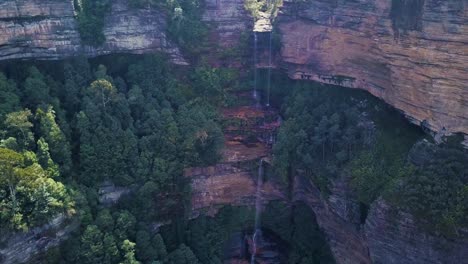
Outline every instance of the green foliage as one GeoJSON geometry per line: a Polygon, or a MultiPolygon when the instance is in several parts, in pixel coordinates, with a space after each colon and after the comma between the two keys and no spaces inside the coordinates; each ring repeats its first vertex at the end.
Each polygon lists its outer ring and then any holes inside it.
{"type": "Polygon", "coordinates": [[[84,263],[88,264],[95,263],[102,263],[104,258],[104,254],[103,235],[97,226],[93,225],[88,225],[86,229],[81,237],[81,249],[80,260],[84,263]]]}
{"type": "Polygon", "coordinates": [[[7,136],[10,136],[14,138],[18,147],[17,146],[17,150],[24,150],[33,144],[34,137],[31,129],[33,125],[30,120],[32,116],[32,112],[28,109],[19,111],[7,114],[4,123],[6,128],[7,136]]]}
{"type": "Polygon", "coordinates": [[[118,248],[116,243],[115,238],[112,234],[108,233],[107,232],[104,236],[103,241],[104,256],[103,263],[110,264],[117,263],[117,262],[120,258],[120,256],[118,248]]]}
{"type": "Polygon", "coordinates": [[[419,145],[422,147],[412,154],[427,158],[417,165],[416,169],[409,175],[402,182],[394,192],[394,200],[395,204],[414,214],[425,229],[448,236],[456,236],[461,228],[466,228],[468,221],[468,180],[467,151],[461,147],[451,147],[447,145],[435,146],[427,143],[419,145]]]}
{"type": "Polygon", "coordinates": [[[218,120],[216,110],[209,105],[198,101],[192,101],[180,108],[178,112],[178,120],[182,141],[182,146],[185,162],[188,165],[207,165],[216,163],[220,158],[219,152],[223,144],[224,139],[222,131],[216,121],[218,120]]]}
{"type": "Polygon", "coordinates": [[[169,259],[168,263],[171,264],[198,264],[199,262],[197,258],[190,248],[183,244],[181,244],[178,249],[174,251],[169,254],[168,259],[169,259]]]}
{"type": "Polygon", "coordinates": [[[206,39],[208,35],[208,28],[201,20],[201,16],[203,11],[201,8],[201,4],[199,0],[179,0],[175,1],[168,1],[165,7],[169,10],[170,14],[168,30],[169,35],[175,40],[177,44],[183,48],[189,55],[196,56],[206,49],[206,39]]]}
{"type": "Polygon", "coordinates": [[[0,118],[2,118],[8,113],[18,110],[20,105],[20,101],[19,92],[17,89],[16,83],[14,81],[7,79],[3,73],[0,73],[0,118]]]}
{"type": "Polygon", "coordinates": [[[206,24],[201,20],[203,12],[203,1],[195,0],[172,0],[168,1],[154,0],[127,0],[130,7],[137,8],[146,8],[144,9],[155,8],[164,9],[168,15],[168,35],[182,48],[185,53],[195,59],[199,55],[203,52],[208,51],[209,47],[207,46],[208,28],[206,24]]]}
{"type": "Polygon", "coordinates": [[[35,116],[39,123],[39,136],[43,137],[44,141],[50,146],[50,152],[52,159],[56,162],[61,166],[62,172],[68,172],[71,168],[71,152],[69,144],[67,139],[62,131],[56,121],[56,116],[52,106],[48,106],[45,110],[39,108],[36,112],[35,116]]]}
{"type": "Polygon", "coordinates": [[[61,183],[50,178],[50,174],[39,165],[35,154],[30,152],[22,154],[10,149],[0,148],[0,173],[2,176],[0,179],[0,220],[2,228],[17,230],[25,230],[36,225],[44,223],[49,219],[59,213],[63,213],[72,208],[73,204],[70,200],[66,187],[61,183]]]}
{"type": "Polygon", "coordinates": [[[298,203],[288,208],[283,203],[276,202],[268,206],[262,218],[264,219],[262,225],[266,228],[272,230],[279,235],[282,240],[286,241],[289,246],[289,263],[334,263],[332,253],[325,242],[325,238],[316,221],[313,211],[306,205],[302,203],[298,203]]]}
{"type": "Polygon", "coordinates": [[[362,203],[368,206],[380,196],[393,189],[398,182],[412,173],[412,167],[408,165],[402,160],[397,160],[392,163],[394,164],[389,164],[388,160],[382,159],[378,152],[364,151],[351,160],[350,164],[352,180],[352,185],[355,190],[357,190],[358,200],[362,203]]]}
{"type": "Polygon", "coordinates": [[[105,37],[103,33],[104,24],[104,20],[105,16],[110,9],[111,5],[111,1],[107,0],[79,0],[77,8],[78,15],[77,19],[78,23],[78,28],[81,38],[84,43],[89,45],[96,46],[102,45],[105,41],[105,37]]]}
{"type": "Polygon", "coordinates": [[[50,98],[49,96],[50,92],[50,88],[46,82],[45,76],[41,74],[39,70],[35,67],[31,67],[29,70],[29,76],[25,81],[23,85],[23,94],[25,95],[24,99],[25,103],[28,108],[33,109],[41,104],[45,104],[50,102],[50,98]]]}
{"type": "Polygon", "coordinates": [[[258,19],[262,17],[262,13],[265,13],[270,17],[274,19],[277,16],[278,8],[279,7],[283,4],[283,0],[247,0],[244,2],[244,6],[247,11],[249,11],[254,18],[258,19]]]}
{"type": "Polygon", "coordinates": [[[275,159],[274,159],[276,171],[286,180],[299,170],[312,178],[336,176],[339,172],[338,168],[347,162],[352,155],[357,151],[358,147],[365,145],[371,139],[366,135],[372,130],[372,126],[358,128],[358,123],[365,124],[365,118],[359,115],[359,111],[356,106],[352,106],[338,98],[324,96],[324,92],[313,87],[304,88],[298,87],[287,101],[284,109],[286,120],[280,129],[277,142],[274,147],[275,159]]]}
{"type": "Polygon", "coordinates": [[[151,262],[149,261],[154,260],[158,259],[158,253],[157,249],[153,246],[150,235],[147,231],[143,230],[141,230],[137,232],[136,237],[136,255],[138,259],[143,261],[144,262],[151,262]]]}
{"type": "Polygon", "coordinates": [[[122,250],[124,254],[124,261],[119,264],[139,264],[140,262],[136,260],[134,251],[135,245],[136,244],[132,242],[127,239],[125,241],[124,239],[122,246],[122,250]]]}

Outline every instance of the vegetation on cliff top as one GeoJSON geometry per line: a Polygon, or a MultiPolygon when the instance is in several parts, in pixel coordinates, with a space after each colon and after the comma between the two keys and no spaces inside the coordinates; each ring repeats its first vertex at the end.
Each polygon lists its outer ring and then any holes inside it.
{"type": "Polygon", "coordinates": [[[78,14],[77,18],[78,24],[78,29],[82,40],[84,44],[95,46],[102,45],[105,41],[105,37],[103,33],[104,25],[104,20],[105,16],[110,9],[112,4],[111,0],[75,0],[75,7],[78,14]]]}

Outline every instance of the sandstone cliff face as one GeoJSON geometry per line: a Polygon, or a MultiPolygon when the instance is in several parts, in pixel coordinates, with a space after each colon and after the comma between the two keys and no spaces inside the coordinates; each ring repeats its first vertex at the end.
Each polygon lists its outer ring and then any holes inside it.
{"type": "Polygon", "coordinates": [[[468,6],[464,0],[441,1],[437,0],[414,1],[398,0],[379,0],[339,1],[310,0],[302,4],[286,3],[278,19],[283,44],[281,55],[290,77],[297,79],[313,80],[325,83],[337,84],[348,87],[364,89],[404,112],[414,123],[426,126],[434,131],[443,133],[460,132],[468,134],[468,6]]]}
{"type": "Polygon", "coordinates": [[[459,238],[448,239],[432,235],[419,228],[410,214],[396,210],[388,205],[384,200],[380,199],[373,203],[364,224],[360,225],[359,216],[359,206],[345,178],[332,180],[331,194],[327,197],[320,193],[319,189],[310,181],[301,177],[295,177],[294,199],[305,202],[315,213],[317,222],[324,232],[337,263],[348,263],[357,264],[364,263],[387,264],[422,264],[463,263],[468,257],[468,230],[460,230],[459,238]]]}
{"type": "Polygon", "coordinates": [[[244,7],[244,0],[205,0],[205,11],[203,15],[202,20],[212,25],[214,29],[211,32],[213,40],[219,45],[223,47],[233,47],[239,43],[239,39],[243,33],[248,33],[253,24],[253,18],[250,17],[244,7]]]}
{"type": "MultiPolygon", "coordinates": [[[[238,206],[254,206],[256,199],[256,191],[257,187],[253,175],[248,171],[230,164],[223,163],[215,166],[203,168],[192,168],[187,170],[185,175],[191,179],[192,197],[192,217],[196,217],[201,213],[213,216],[217,213],[220,208],[227,205],[238,206]]],[[[263,184],[261,191],[262,201],[265,204],[273,200],[281,200],[285,198],[285,194],[270,182],[263,184]]]]}
{"type": "Polygon", "coordinates": [[[333,188],[334,193],[327,199],[321,194],[319,189],[309,180],[299,176],[295,178],[294,187],[294,192],[293,197],[295,201],[302,201],[310,207],[315,212],[317,223],[326,235],[329,246],[337,263],[344,264],[365,264],[372,263],[369,255],[368,250],[364,236],[356,225],[348,217],[350,211],[344,207],[336,206],[340,201],[347,204],[350,200],[349,198],[341,199],[347,196],[347,190],[339,187],[333,188]],[[330,200],[334,200],[335,207],[331,205],[330,200]]]}
{"type": "Polygon", "coordinates": [[[78,31],[74,11],[73,0],[60,1],[54,0],[23,0],[19,1],[5,0],[0,3],[0,60],[29,58],[46,59],[60,59],[76,55],[95,56],[106,54],[123,52],[136,54],[159,51],[167,53],[175,64],[187,64],[177,47],[168,40],[165,32],[166,24],[165,16],[156,9],[144,9],[134,10],[129,8],[123,0],[113,1],[112,10],[105,20],[104,34],[107,39],[103,46],[98,48],[82,45],[78,31]]]}
{"type": "Polygon", "coordinates": [[[370,254],[373,263],[397,264],[456,263],[462,263],[468,259],[468,230],[460,230],[462,238],[454,239],[443,239],[426,233],[418,228],[411,215],[403,212],[392,212],[391,208],[382,200],[378,200],[372,207],[365,225],[365,233],[370,254]]]}

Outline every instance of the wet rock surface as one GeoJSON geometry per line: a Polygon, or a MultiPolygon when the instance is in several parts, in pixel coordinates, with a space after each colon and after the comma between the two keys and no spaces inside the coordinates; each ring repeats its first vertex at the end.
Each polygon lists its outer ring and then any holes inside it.
{"type": "MultiPolygon", "coordinates": [[[[263,230],[261,238],[257,241],[258,245],[256,253],[255,264],[276,264],[287,263],[287,257],[285,254],[285,248],[287,247],[283,241],[267,230],[263,230]]],[[[224,261],[225,264],[246,264],[251,263],[251,256],[253,252],[252,245],[252,231],[245,231],[241,232],[237,232],[231,235],[225,245],[225,252],[226,258],[224,261]]]]}
{"type": "MultiPolygon", "coordinates": [[[[278,114],[274,110],[255,105],[251,99],[247,104],[223,109],[222,113],[226,123],[224,131],[225,137],[225,145],[221,162],[213,166],[201,168],[189,168],[185,170],[185,177],[191,178],[192,192],[192,216],[195,217],[202,212],[213,216],[223,205],[244,206],[254,206],[255,202],[257,185],[256,181],[257,165],[259,160],[263,158],[267,159],[271,151],[271,139],[280,125],[277,121],[278,114]]],[[[274,200],[280,200],[286,197],[283,190],[272,181],[266,181],[262,186],[261,191],[264,204],[274,200]]],[[[239,97],[248,98],[251,94],[240,94],[239,97]]]]}

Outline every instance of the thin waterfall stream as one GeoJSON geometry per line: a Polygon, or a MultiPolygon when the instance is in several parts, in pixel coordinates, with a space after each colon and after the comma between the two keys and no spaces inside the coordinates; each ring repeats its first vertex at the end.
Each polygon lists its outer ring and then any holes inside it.
{"type": "Polygon", "coordinates": [[[269,36],[269,50],[268,57],[269,55],[268,64],[268,69],[267,88],[267,99],[266,106],[269,107],[270,105],[270,97],[271,81],[271,77],[272,59],[272,31],[270,31],[269,36]]]}
{"type": "Polygon", "coordinates": [[[259,97],[257,89],[257,78],[258,80],[257,73],[257,47],[258,39],[257,34],[258,33],[254,32],[254,60],[253,64],[254,68],[254,85],[253,96],[258,107],[259,103],[259,97]]]}
{"type": "Polygon", "coordinates": [[[262,200],[261,193],[263,182],[263,176],[264,172],[263,165],[263,158],[261,158],[259,164],[257,180],[256,198],[255,207],[255,221],[254,234],[252,240],[252,252],[250,264],[255,264],[255,259],[257,252],[257,247],[258,243],[261,238],[262,234],[261,227],[261,220],[262,200]]]}

